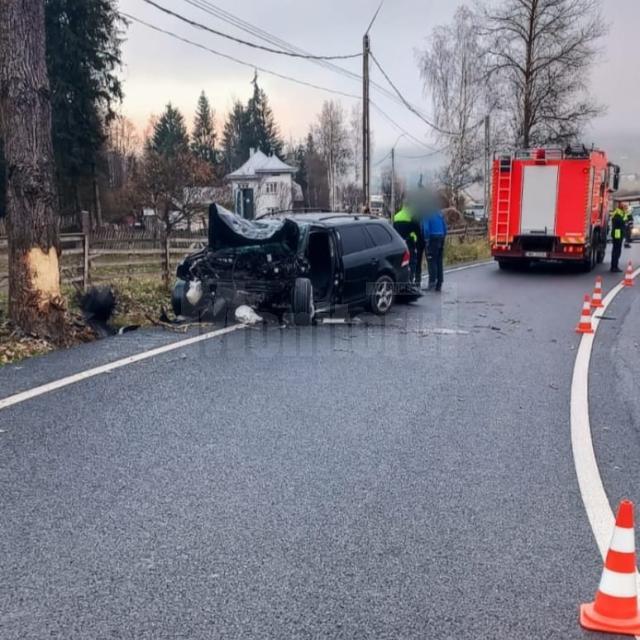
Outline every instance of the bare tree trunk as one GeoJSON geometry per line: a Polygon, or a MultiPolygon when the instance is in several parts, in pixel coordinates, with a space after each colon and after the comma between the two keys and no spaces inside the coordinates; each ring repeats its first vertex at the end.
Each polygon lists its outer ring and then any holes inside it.
{"type": "Polygon", "coordinates": [[[60,293],[58,219],[55,210],[57,200],[54,178],[54,160],[51,133],[51,114],[50,95],[45,56],[44,0],[1,0],[0,8],[0,111],[8,170],[7,199],[9,249],[9,302],[11,319],[26,332],[56,339],[62,339],[64,327],[64,305],[60,293]]]}
{"type": "Polygon", "coordinates": [[[95,163],[93,163],[92,168],[92,184],[94,207],[95,220],[94,227],[99,228],[103,225],[101,201],[99,185],[96,169],[95,163]]]}

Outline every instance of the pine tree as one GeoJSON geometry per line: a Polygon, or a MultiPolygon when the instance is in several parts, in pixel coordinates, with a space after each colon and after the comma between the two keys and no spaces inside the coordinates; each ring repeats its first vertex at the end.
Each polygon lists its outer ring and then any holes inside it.
{"type": "Polygon", "coordinates": [[[236,101],[225,122],[222,141],[225,169],[227,173],[231,172],[237,169],[248,159],[249,151],[249,146],[246,142],[247,120],[247,114],[244,107],[240,101],[236,101]]]}
{"type": "Polygon", "coordinates": [[[283,143],[280,137],[278,128],[266,94],[258,84],[258,76],[256,71],[252,82],[254,91],[248,102],[246,110],[247,118],[247,127],[245,145],[249,148],[259,149],[268,155],[281,155],[283,150],[283,143]]]}
{"type": "Polygon", "coordinates": [[[122,87],[118,72],[121,62],[122,29],[124,22],[118,12],[115,0],[45,0],[46,57],[51,89],[52,113],[52,131],[60,200],[63,205],[75,209],[87,207],[79,201],[82,183],[95,178],[96,165],[101,148],[106,138],[107,126],[115,114],[114,109],[123,97],[122,87]]]}
{"type": "Polygon", "coordinates": [[[187,151],[189,147],[189,140],[184,117],[179,110],[168,103],[163,114],[155,125],[152,137],[150,141],[150,147],[153,151],[166,157],[175,157],[187,151]]]}
{"type": "Polygon", "coordinates": [[[199,98],[194,123],[191,148],[195,156],[215,166],[217,160],[216,143],[217,138],[215,130],[214,115],[207,97],[203,90],[199,98]]]}

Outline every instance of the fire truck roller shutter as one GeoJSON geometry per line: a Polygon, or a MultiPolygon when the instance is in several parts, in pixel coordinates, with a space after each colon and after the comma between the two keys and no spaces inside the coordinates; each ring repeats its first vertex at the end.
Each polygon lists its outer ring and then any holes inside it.
{"type": "Polygon", "coordinates": [[[521,223],[521,235],[555,235],[556,214],[558,193],[558,166],[524,166],[521,223]]]}

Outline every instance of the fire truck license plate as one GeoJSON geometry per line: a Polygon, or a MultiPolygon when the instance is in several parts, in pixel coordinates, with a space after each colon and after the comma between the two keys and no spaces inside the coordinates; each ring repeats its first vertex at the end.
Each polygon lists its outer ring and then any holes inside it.
{"type": "Polygon", "coordinates": [[[525,257],[536,258],[544,258],[548,257],[548,253],[547,252],[543,252],[529,251],[530,252],[525,252],[525,257]]]}

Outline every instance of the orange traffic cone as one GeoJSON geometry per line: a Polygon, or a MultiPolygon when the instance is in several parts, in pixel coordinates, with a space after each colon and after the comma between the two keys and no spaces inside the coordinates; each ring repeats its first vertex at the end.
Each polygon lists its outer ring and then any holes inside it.
{"type": "Polygon", "coordinates": [[[591,301],[591,306],[593,309],[602,308],[604,307],[602,300],[603,291],[602,290],[602,277],[598,276],[596,280],[594,291],[591,301]]]}
{"type": "Polygon", "coordinates": [[[640,615],[638,609],[633,502],[622,501],[619,508],[613,535],[597,593],[593,603],[582,605],[580,611],[580,624],[590,630],[629,635],[640,635],[640,615]]]}
{"type": "Polygon", "coordinates": [[[627,269],[625,273],[625,277],[623,282],[623,286],[628,287],[634,287],[633,269],[633,265],[631,261],[629,261],[627,269]]]}
{"type": "Polygon", "coordinates": [[[576,329],[576,333],[586,334],[590,334],[594,333],[592,326],[591,317],[591,303],[589,295],[585,295],[584,301],[579,323],[576,329]]]}

